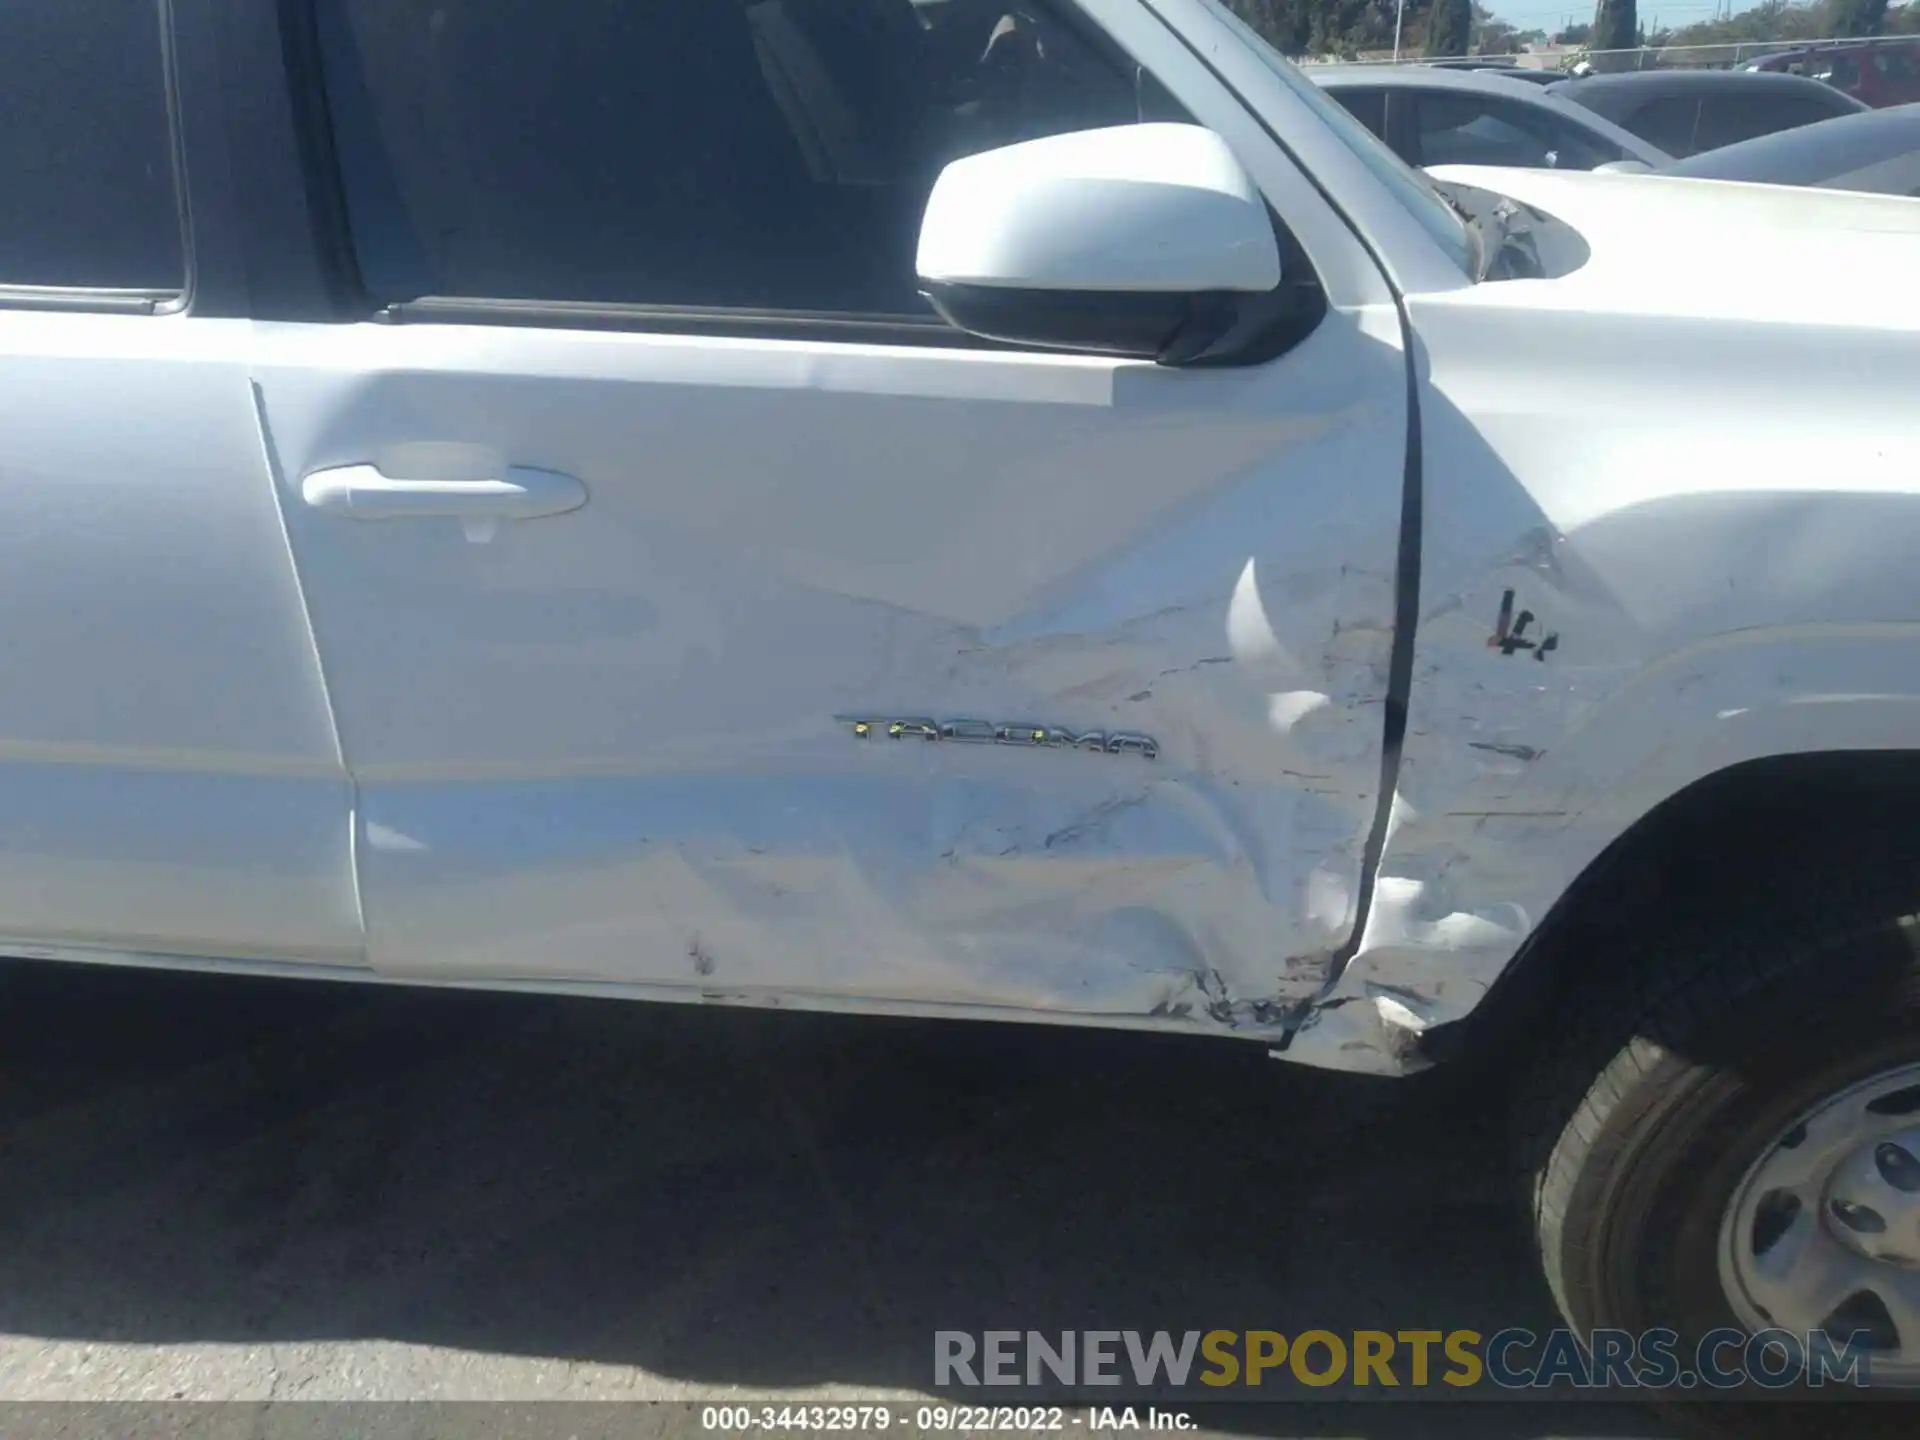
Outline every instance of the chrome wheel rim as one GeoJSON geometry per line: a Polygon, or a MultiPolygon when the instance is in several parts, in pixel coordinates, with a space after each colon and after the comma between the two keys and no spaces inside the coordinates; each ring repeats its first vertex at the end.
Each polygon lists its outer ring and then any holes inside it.
{"type": "Polygon", "coordinates": [[[1723,1217],[1718,1243],[1720,1284],[1737,1318],[1750,1332],[1784,1329],[1804,1341],[1809,1332],[1823,1329],[1839,1344],[1865,1331],[1875,1385],[1920,1386],[1920,1063],[1880,1072],[1818,1103],[1775,1137],[1743,1176],[1723,1217]]]}

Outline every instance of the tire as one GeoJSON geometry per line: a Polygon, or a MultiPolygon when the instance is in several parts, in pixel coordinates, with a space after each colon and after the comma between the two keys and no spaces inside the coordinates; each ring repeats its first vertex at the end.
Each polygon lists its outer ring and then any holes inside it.
{"type": "MultiPolygon", "coordinates": [[[[1563,995],[1555,1014],[1575,1018],[1522,1088],[1520,1143],[1541,1267],[1565,1320],[1584,1337],[1597,1328],[1676,1330],[1682,1364],[1691,1362],[1699,1338],[1723,1326],[1752,1331],[1729,1298],[1728,1263],[1741,1229],[1722,1220],[1801,1118],[1860,1083],[1920,1066],[1920,970],[1912,913],[1920,896],[1920,869],[1899,858],[1912,841],[1884,852],[1872,877],[1852,876],[1850,886],[1811,882],[1830,873],[1832,861],[1814,866],[1762,865],[1738,887],[1702,886],[1695,901],[1654,923],[1642,902],[1581,965],[1586,981],[1563,995]]],[[[1918,1433],[1910,1405],[1855,1404],[1841,1417],[1825,1401],[1867,1398],[1851,1386],[1813,1388],[1800,1377],[1789,1388],[1662,1392],[1689,1429],[1746,1436],[1846,1433],[1918,1433]],[[1691,1403],[1693,1394],[1767,1404],[1691,1403]]],[[[1828,1329],[1857,1323],[1859,1312],[1848,1307],[1828,1329]]],[[[1920,1127],[1920,1111],[1897,1123],[1920,1127]]],[[[1822,1199],[1809,1219],[1825,1221],[1822,1199]]]]}

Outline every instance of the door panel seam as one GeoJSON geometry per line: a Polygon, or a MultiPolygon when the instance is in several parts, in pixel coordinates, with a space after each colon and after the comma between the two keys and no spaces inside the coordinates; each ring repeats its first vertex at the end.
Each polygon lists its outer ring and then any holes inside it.
{"type": "Polygon", "coordinates": [[[248,380],[256,421],[256,431],[274,504],[282,544],[300,608],[309,651],[317,677],[338,772],[347,789],[347,859],[349,880],[361,961],[368,964],[369,940],[363,893],[358,840],[360,801],[359,784],[348,762],[325,659],[320,646],[303,574],[293,547],[285,506],[288,490],[273,438],[262,387],[256,380],[248,380]]]}

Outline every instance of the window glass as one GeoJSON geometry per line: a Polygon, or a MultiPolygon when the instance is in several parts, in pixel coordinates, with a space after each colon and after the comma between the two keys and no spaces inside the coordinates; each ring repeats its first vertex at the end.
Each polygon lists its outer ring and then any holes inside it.
{"type": "Polygon", "coordinates": [[[1588,170],[1602,163],[1623,158],[1617,147],[1595,138],[1570,121],[1543,108],[1498,98],[1424,91],[1419,97],[1416,110],[1420,162],[1427,165],[1462,164],[1588,170]]]}
{"type": "Polygon", "coordinates": [[[1328,93],[1371,133],[1384,141],[1388,140],[1387,117],[1388,92],[1383,89],[1329,88],[1328,93]]]}
{"type": "Polygon", "coordinates": [[[1471,273],[1477,268],[1478,248],[1464,222],[1429,179],[1408,164],[1382,141],[1359,123],[1239,17],[1217,0],[1201,0],[1202,5],[1245,43],[1275,77],[1320,117],[1332,133],[1414,217],[1429,236],[1464,271],[1471,273]]]}
{"type": "Polygon", "coordinates": [[[1824,188],[1843,190],[1854,190],[1909,197],[1920,196],[1920,151],[1910,151],[1815,182],[1824,188]]]}
{"type": "Polygon", "coordinates": [[[1811,96],[1749,96],[1709,97],[1702,101],[1695,145],[1697,150],[1706,150],[1830,118],[1845,107],[1844,101],[1829,105],[1811,96]]]}
{"type": "Polygon", "coordinates": [[[4,0],[0,5],[0,285],[176,291],[184,286],[183,242],[176,184],[158,0],[4,0]]]}
{"type": "Polygon", "coordinates": [[[1676,157],[1683,157],[1694,153],[1700,106],[1697,96],[1669,96],[1651,100],[1620,122],[1624,127],[1656,147],[1676,157]]]}
{"type": "Polygon", "coordinates": [[[359,264],[368,290],[384,302],[433,295],[866,314],[930,314],[916,293],[913,262],[924,201],[945,162],[972,153],[1048,134],[1182,116],[1115,51],[1037,0],[567,0],[319,0],[324,75],[359,264]]]}
{"type": "Polygon", "coordinates": [[[1902,117],[1885,111],[1849,117],[1845,123],[1798,127],[1709,151],[1669,166],[1669,173],[1684,177],[1736,180],[1757,183],[1879,189],[1878,176],[1894,187],[1891,193],[1906,193],[1899,178],[1908,172],[1920,174],[1920,155],[1913,126],[1900,124],[1902,117]]]}

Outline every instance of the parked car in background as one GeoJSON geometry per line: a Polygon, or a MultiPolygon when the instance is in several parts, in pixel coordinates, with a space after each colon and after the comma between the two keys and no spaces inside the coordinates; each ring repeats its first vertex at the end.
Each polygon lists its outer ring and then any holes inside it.
{"type": "Polygon", "coordinates": [[[1487,57],[1441,59],[1421,62],[1437,69],[1494,73],[1510,78],[1544,84],[1552,83],[1565,78],[1564,72],[1524,67],[1508,59],[1487,57]]]}
{"type": "Polygon", "coordinates": [[[1665,175],[1920,197],[1920,103],[1836,118],[1758,138],[1684,159],[1656,171],[1665,175]]]}
{"type": "Polygon", "coordinates": [[[1689,70],[1632,72],[1570,79],[1547,88],[1546,95],[1573,103],[1607,119],[1676,158],[1870,108],[1861,101],[1833,87],[1802,76],[1752,71],[1689,70]]]}
{"type": "Polygon", "coordinates": [[[1905,42],[1824,46],[1776,53],[1758,58],[1743,67],[1746,71],[1790,74],[1810,78],[1851,95],[1875,108],[1920,102],[1920,43],[1905,42]]]}
{"type": "Polygon", "coordinates": [[[1558,83],[1568,77],[1565,71],[1550,70],[1516,66],[1503,69],[1498,72],[1503,77],[1542,86],[1558,83]]]}
{"type": "Polygon", "coordinates": [[[1610,162],[1635,161],[1657,170],[1675,158],[1603,117],[1554,97],[1551,91],[1511,81],[1504,75],[1423,65],[1400,66],[1316,66],[1307,72],[1322,88],[1411,165],[1465,164],[1589,171],[1610,162]]]}

